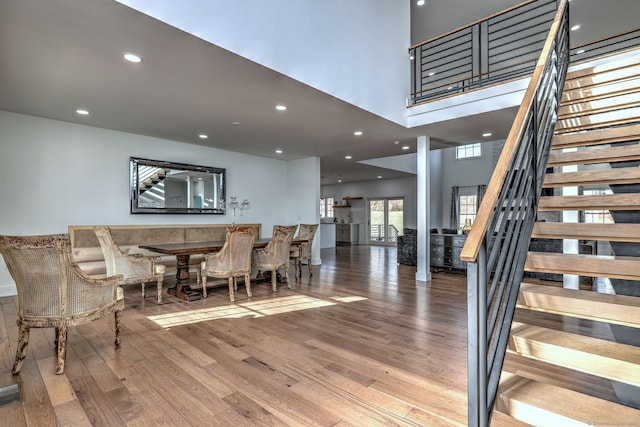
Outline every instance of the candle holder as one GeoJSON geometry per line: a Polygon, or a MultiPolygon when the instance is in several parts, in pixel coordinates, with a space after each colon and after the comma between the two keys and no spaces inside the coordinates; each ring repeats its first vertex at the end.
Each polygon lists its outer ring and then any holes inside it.
{"type": "Polygon", "coordinates": [[[251,208],[250,203],[246,198],[240,202],[237,200],[237,196],[230,196],[228,203],[224,200],[221,201],[221,205],[223,209],[228,208],[231,210],[235,221],[232,222],[232,226],[235,227],[236,210],[240,210],[240,215],[243,216],[243,212],[251,208]]]}

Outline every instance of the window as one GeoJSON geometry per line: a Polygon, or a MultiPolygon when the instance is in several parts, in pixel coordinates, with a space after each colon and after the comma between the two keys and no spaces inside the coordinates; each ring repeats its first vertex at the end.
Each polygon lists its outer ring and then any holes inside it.
{"type": "Polygon", "coordinates": [[[461,146],[456,147],[456,159],[462,159],[480,157],[481,155],[481,143],[472,143],[474,144],[469,144],[461,146]]]}
{"type": "MultiPolygon", "coordinates": [[[[609,211],[607,210],[584,210],[584,223],[615,223],[609,211]]],[[[592,190],[584,190],[582,195],[598,195],[613,194],[610,189],[596,189],[592,190]]]]}
{"type": "Polygon", "coordinates": [[[325,218],[334,217],[334,211],[333,207],[334,203],[334,199],[331,197],[327,197],[329,198],[321,198],[320,201],[320,218],[325,218]]]}
{"type": "Polygon", "coordinates": [[[459,205],[460,209],[459,218],[459,225],[464,227],[466,219],[470,219],[473,225],[476,215],[477,205],[476,203],[477,197],[474,193],[473,195],[459,195],[459,205]]]}

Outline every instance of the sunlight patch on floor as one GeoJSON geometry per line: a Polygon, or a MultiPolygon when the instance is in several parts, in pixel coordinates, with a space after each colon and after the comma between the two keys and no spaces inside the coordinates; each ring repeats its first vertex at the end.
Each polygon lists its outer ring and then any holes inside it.
{"type": "Polygon", "coordinates": [[[331,297],[335,302],[304,295],[294,295],[278,298],[219,306],[193,310],[184,310],[172,313],[148,316],[148,319],[165,328],[211,320],[241,318],[254,318],[290,312],[334,305],[338,302],[346,303],[364,300],[367,298],[355,296],[331,297]]]}
{"type": "Polygon", "coordinates": [[[341,296],[335,296],[337,297],[332,297],[330,298],[338,302],[347,303],[361,301],[366,300],[367,298],[359,296],[345,296],[339,297],[341,296]]]}

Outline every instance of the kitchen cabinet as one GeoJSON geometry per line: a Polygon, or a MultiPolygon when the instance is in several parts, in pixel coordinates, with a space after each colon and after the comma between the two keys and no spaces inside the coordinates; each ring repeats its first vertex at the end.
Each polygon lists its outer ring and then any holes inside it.
{"type": "Polygon", "coordinates": [[[337,223],[336,226],[336,243],[353,244],[357,244],[359,241],[359,224],[351,224],[337,223]]]}

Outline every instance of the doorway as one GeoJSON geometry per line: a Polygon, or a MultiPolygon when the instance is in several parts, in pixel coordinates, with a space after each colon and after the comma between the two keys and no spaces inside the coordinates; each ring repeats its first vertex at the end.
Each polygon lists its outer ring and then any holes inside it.
{"type": "Polygon", "coordinates": [[[403,228],[403,213],[404,198],[379,198],[377,199],[369,199],[369,207],[368,211],[369,225],[368,240],[370,244],[383,245],[395,245],[397,241],[397,237],[403,228]]]}

